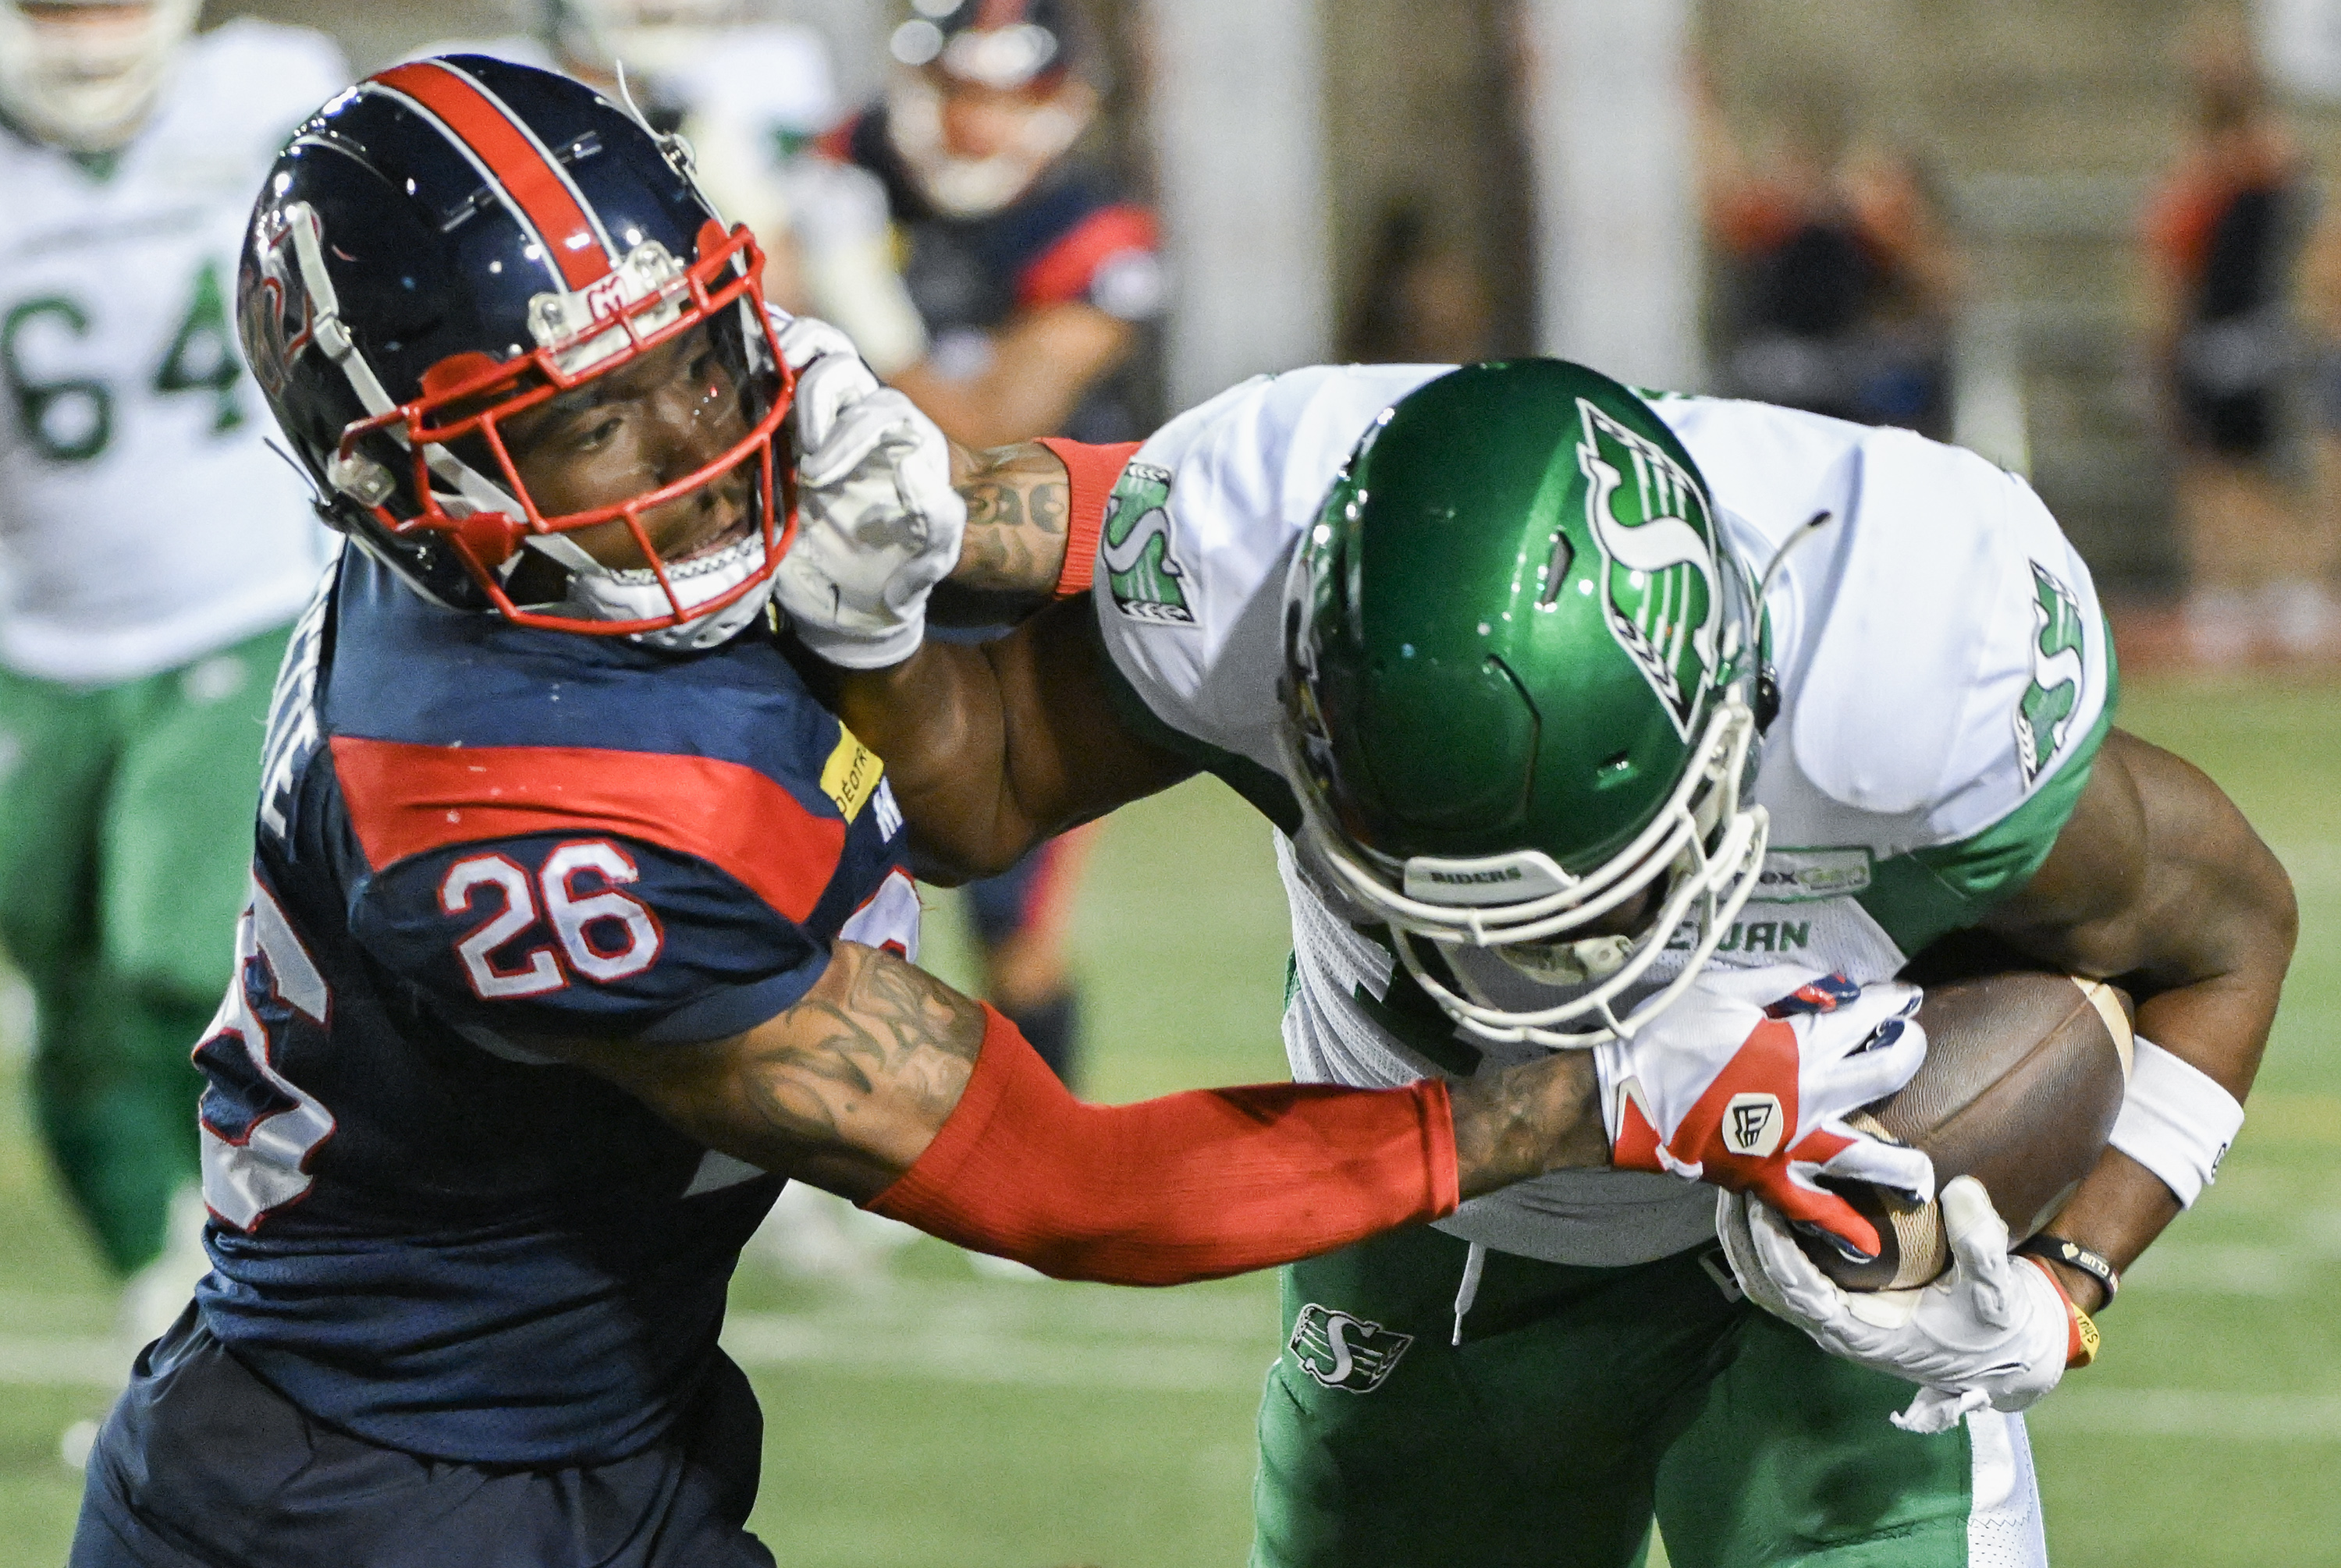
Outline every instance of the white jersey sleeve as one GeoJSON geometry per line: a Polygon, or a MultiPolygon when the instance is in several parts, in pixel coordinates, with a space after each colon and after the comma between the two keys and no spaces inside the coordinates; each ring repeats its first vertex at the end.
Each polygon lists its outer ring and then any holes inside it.
{"type": "Polygon", "coordinates": [[[1871,910],[1904,946],[1961,923],[2031,876],[2070,812],[2112,714],[2117,676],[2110,638],[2087,568],[2027,483],[1971,453],[1897,430],[1878,430],[1754,403],[1670,397],[1655,405],[1685,442],[1756,570],[1818,512],[1830,519],[1789,555],[1769,600],[1783,709],[1766,749],[1758,796],[1773,811],[1775,845],[1860,846],[1872,857],[1871,910]]]}
{"type": "Polygon", "coordinates": [[[1107,501],[1092,594],[1101,636],[1117,670],[1170,745],[1223,775],[1278,769],[1276,681],[1282,663],[1278,613],[1293,544],[1312,522],[1341,464],[1382,412],[1449,366],[1315,367],[1244,382],[1172,421],[1139,448],[1107,501]]]}

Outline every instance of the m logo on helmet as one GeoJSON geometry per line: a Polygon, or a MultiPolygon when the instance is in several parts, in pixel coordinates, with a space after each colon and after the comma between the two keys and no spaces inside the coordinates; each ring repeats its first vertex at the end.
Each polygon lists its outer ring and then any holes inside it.
{"type": "Polygon", "coordinates": [[[1167,510],[1172,475],[1161,467],[1133,461],[1126,466],[1108,499],[1103,520],[1101,559],[1110,591],[1120,612],[1130,619],[1161,624],[1194,625],[1197,620],[1186,592],[1193,579],[1174,556],[1170,519],[1167,510]]]}
{"type": "Polygon", "coordinates": [[[1583,427],[1578,458],[1585,479],[1589,525],[1602,553],[1601,588],[1609,629],[1621,648],[1638,665],[1687,739],[1703,699],[1715,683],[1718,661],[1718,633],[1722,618],[1714,524],[1699,483],[1657,443],[1619,423],[1586,398],[1578,399],[1583,427]]]}
{"type": "Polygon", "coordinates": [[[313,343],[315,313],[309,291],[293,257],[293,223],[315,222],[313,213],[303,203],[283,212],[264,213],[253,241],[255,283],[246,285],[237,303],[239,335],[244,356],[258,384],[268,393],[280,392],[288,380],[294,361],[313,343]]]}

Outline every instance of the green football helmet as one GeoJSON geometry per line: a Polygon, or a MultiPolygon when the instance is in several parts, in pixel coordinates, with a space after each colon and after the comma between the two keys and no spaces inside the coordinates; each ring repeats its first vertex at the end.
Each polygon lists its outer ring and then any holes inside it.
{"type": "Polygon", "coordinates": [[[1426,383],[1382,412],[1351,454],[1293,561],[1283,607],[1285,772],[1302,805],[1301,856],[1369,918],[1381,921],[1414,980],[1469,1032],[1490,1040],[1583,1047],[1629,1031],[1622,1004],[1672,942],[1687,960],[1631,1028],[1677,997],[1710,958],[1759,877],[1768,837],[1766,811],[1742,799],[1753,779],[1760,652],[1756,587],[1718,528],[1703,480],[1676,435],[1628,388],[1575,363],[1538,360],[1468,366],[1426,383]],[[1468,995],[1452,959],[1465,948],[1488,948],[1530,978],[1569,993],[1549,1005],[1516,1009],[1468,995]]]}

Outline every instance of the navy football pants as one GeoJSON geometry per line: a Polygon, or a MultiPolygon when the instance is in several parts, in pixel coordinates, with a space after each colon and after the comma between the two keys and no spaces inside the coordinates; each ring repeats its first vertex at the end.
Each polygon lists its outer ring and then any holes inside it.
{"type": "Polygon", "coordinates": [[[108,1416],[93,1452],[69,1568],[773,1568],[774,1558],[744,1527],[759,1483],[762,1417],[743,1374],[723,1358],[678,1428],[650,1450],[611,1464],[552,1471],[517,1470],[430,1460],[367,1444],[313,1421],[231,1357],[190,1311],[138,1360],[131,1384],[108,1416]]]}

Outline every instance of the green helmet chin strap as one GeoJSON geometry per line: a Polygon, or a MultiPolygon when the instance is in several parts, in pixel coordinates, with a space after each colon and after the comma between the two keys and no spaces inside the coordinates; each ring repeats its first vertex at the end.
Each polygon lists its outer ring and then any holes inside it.
{"type": "Polygon", "coordinates": [[[1489,1040],[1579,1048],[1632,1032],[1693,983],[1758,883],[1768,835],[1765,809],[1746,802],[1758,739],[1755,584],[1718,531],[1702,480],[1670,430],[1625,388],[1578,365],[1538,361],[1468,367],[1422,386],[1384,414],[1359,445],[1295,559],[1286,590],[1285,770],[1302,805],[1301,861],[1355,912],[1386,925],[1405,969],[1468,1032],[1489,1040]],[[1448,958],[1467,948],[1487,948],[1523,977],[1566,994],[1527,1007],[1499,1006],[1448,958]],[[1671,947],[1682,965],[1647,1001],[1633,996],[1671,947]]]}

